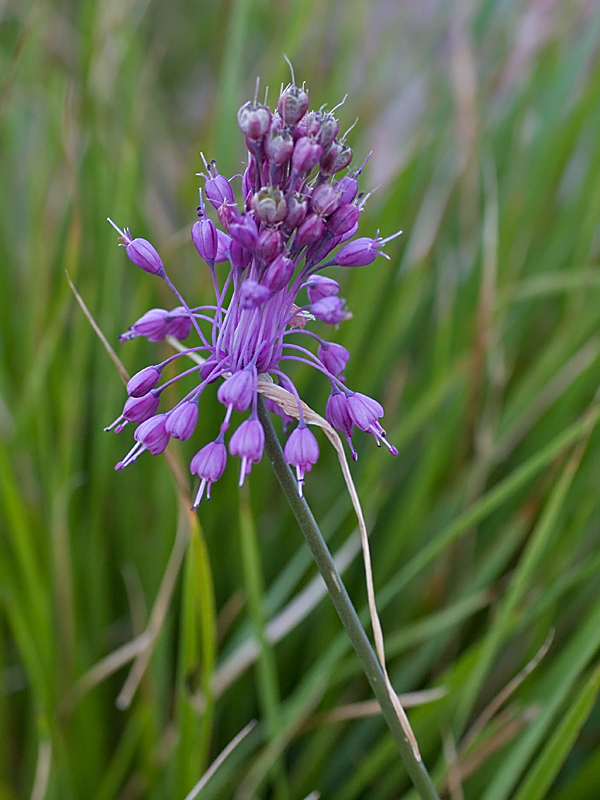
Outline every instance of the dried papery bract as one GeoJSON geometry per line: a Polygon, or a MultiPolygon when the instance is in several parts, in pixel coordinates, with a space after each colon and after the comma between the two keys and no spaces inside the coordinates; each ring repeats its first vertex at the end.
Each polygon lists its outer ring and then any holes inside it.
{"type": "MultiPolygon", "coordinates": [[[[216,163],[204,160],[198,217],[191,230],[193,244],[211,272],[215,293],[212,304],[189,306],[172,283],[156,248],[144,238],[133,238],[128,229],[120,230],[111,220],[132,263],[166,282],[180,302],[173,310],[150,309],[120,337],[123,341],[142,336],[155,343],[172,336],[182,341],[194,333],[197,343],[164,361],[140,370],[127,385],[129,397],[122,414],[110,428],[120,433],[129,422],[140,425],[134,435],[136,444],[118,465],[119,470],[135,461],[143,451],[163,452],[171,436],[183,440],[192,437],[201,417],[201,395],[210,384],[219,383],[217,395],[225,410],[218,438],[198,451],[191,464],[191,471],[201,479],[195,506],[225,470],[226,451],[240,458],[240,485],[263,453],[262,429],[257,417],[257,376],[268,375],[295,398],[299,425],[290,435],[284,452],[298,479],[298,491],[301,495],[305,477],[317,460],[319,451],[314,435],[306,428],[298,391],[284,369],[288,361],[301,361],[319,370],[332,387],[326,413],[328,421],[348,440],[353,457],[357,457],[351,439],[355,427],[370,432],[394,454],[379,420],[384,411],[376,401],[347,388],[343,372],[351,354],[341,345],[324,340],[311,329],[315,320],[335,326],[351,317],[334,279],[320,273],[326,266],[351,267],[371,264],[393,236],[353,239],[364,200],[358,193],[357,178],[362,170],[347,171],[353,152],[339,136],[339,125],[333,112],[309,110],[308,92],[293,82],[281,90],[274,111],[255,99],[241,106],[237,121],[248,148],[247,166],[241,180],[241,196],[236,198],[235,184],[219,173],[216,163]],[[197,384],[174,408],[157,411],[164,389],[183,376],[194,376],[197,384]],[[179,375],[160,383],[163,367],[172,362],[183,365],[179,375]],[[182,358],[186,353],[201,356],[205,363],[191,365],[182,358]],[[248,413],[247,419],[230,431],[235,412],[248,413]],[[318,342],[317,354],[302,345],[302,340],[318,342]]],[[[289,423],[289,415],[276,405],[271,407],[289,423]]]]}

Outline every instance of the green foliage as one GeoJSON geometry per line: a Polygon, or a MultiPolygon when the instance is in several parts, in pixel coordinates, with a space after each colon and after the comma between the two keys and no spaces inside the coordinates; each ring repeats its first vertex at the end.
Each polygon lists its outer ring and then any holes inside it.
{"type": "MultiPolygon", "coordinates": [[[[219,2],[7,0],[0,13],[0,797],[58,800],[183,799],[216,757],[253,717],[259,723],[222,763],[199,796],[206,798],[301,800],[315,790],[334,800],[414,798],[389,733],[378,716],[341,718],[341,707],[372,699],[362,674],[266,461],[253,470],[247,491],[239,493],[232,463],[194,521],[164,458],[147,456],[121,474],[112,470],[131,440],[102,432],[119,413],[125,395],[116,371],[72,296],[66,271],[130,372],[157,361],[166,345],[118,344],[117,336],[149,307],[171,303],[164,286],[131,267],[105,217],[151,238],[187,299],[210,297],[210,278],[188,239],[195,212],[200,149],[226,173],[239,172],[244,150],[235,115],[260,76],[272,99],[287,76],[286,53],[316,106],[347,100],[338,113],[349,134],[357,164],[374,150],[361,178],[365,192],[380,186],[361,215],[361,234],[405,232],[373,266],[335,273],[354,317],[331,336],[351,350],[347,384],[382,400],[397,459],[358,436],[359,461],[351,466],[371,532],[374,577],[393,683],[400,693],[443,687],[446,693],[408,712],[425,759],[443,792],[462,783],[465,800],[593,800],[599,780],[598,660],[600,651],[600,440],[596,394],[600,373],[600,49],[600,13],[593,3],[468,2],[219,2]],[[555,637],[542,659],[523,673],[552,629],[555,637]]],[[[366,595],[353,514],[335,455],[322,438],[322,458],[307,478],[305,492],[332,550],[342,558],[345,583],[366,624],[366,595]]],[[[207,393],[194,439],[172,453],[188,485],[185,463],[218,429],[220,409],[207,393]]],[[[323,412],[328,386],[299,369],[298,386],[311,407],[323,412]]]]}

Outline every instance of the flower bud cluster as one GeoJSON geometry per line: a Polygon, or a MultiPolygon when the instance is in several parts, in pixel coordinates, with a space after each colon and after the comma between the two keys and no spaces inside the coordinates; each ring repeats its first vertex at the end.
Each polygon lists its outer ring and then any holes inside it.
{"type": "MultiPolygon", "coordinates": [[[[141,335],[156,343],[169,335],[184,341],[194,329],[200,343],[134,375],[127,385],[128,397],[121,416],[109,427],[119,433],[129,421],[138,425],[134,434],[136,444],[116,468],[128,466],[146,449],[155,454],[163,451],[171,437],[186,440],[192,436],[198,421],[200,395],[209,384],[219,382],[217,397],[226,409],[218,438],[201,448],[192,459],[190,469],[200,480],[195,507],[223,473],[228,453],[241,459],[239,485],[262,456],[265,436],[257,415],[258,376],[266,373],[298,399],[298,425],[289,436],[283,453],[296,472],[301,495],[304,478],[318,459],[318,443],[306,424],[297,390],[283,369],[286,360],[304,361],[319,370],[330,382],[331,392],[326,409],[327,421],[345,436],[355,458],[351,438],[354,428],[369,432],[395,452],[379,422],[384,410],[377,401],[347,388],[343,374],[350,355],[343,346],[322,339],[306,327],[316,319],[334,326],[350,317],[336,281],[319,273],[327,266],[354,267],[371,264],[391,237],[354,238],[364,198],[358,192],[359,169],[348,173],[353,151],[339,135],[339,125],[332,112],[309,110],[309,98],[305,88],[291,85],[282,90],[274,110],[254,101],[244,104],[238,112],[238,125],[247,142],[248,162],[241,180],[241,197],[237,199],[232,183],[218,172],[215,162],[205,163],[198,218],[191,231],[194,246],[210,270],[216,294],[215,304],[190,308],[168,278],[158,252],[146,239],[133,239],[128,229],[119,232],[121,242],[133,264],[165,281],[181,303],[174,310],[150,309],[121,336],[121,342],[141,335]],[[162,391],[182,375],[197,375],[197,384],[172,410],[157,414],[162,391]],[[186,364],[180,375],[159,386],[163,368],[170,362],[180,363],[187,353],[197,359],[186,364]],[[317,355],[294,341],[298,335],[318,340],[317,355]],[[249,414],[225,442],[234,412],[249,414]],[[220,263],[229,263],[227,275],[217,275],[220,263]],[[206,208],[212,206],[217,223],[210,218],[206,208]],[[297,299],[303,291],[306,301],[297,299]]],[[[289,425],[291,417],[270,401],[269,406],[289,425]]]]}

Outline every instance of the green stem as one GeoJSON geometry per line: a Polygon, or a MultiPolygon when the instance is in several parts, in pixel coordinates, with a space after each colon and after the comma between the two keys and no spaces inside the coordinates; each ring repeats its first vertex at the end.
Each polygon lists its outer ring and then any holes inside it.
{"type": "Polygon", "coordinates": [[[377,657],[363,628],[312,513],[304,498],[299,496],[295,478],[284,458],[282,449],[265,406],[264,399],[260,396],[258,408],[259,415],[265,434],[265,449],[280,484],[311,551],[340,618],[381,708],[383,716],[394,739],[403,762],[412,781],[422,800],[440,800],[424,763],[416,756],[403,730],[387,688],[384,673],[377,657]]]}

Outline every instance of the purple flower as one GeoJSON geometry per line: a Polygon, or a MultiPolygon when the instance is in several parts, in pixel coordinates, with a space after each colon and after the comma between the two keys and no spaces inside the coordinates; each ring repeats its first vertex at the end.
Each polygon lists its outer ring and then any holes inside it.
{"type": "Polygon", "coordinates": [[[173,437],[184,441],[190,438],[195,428],[198,417],[198,402],[192,399],[183,402],[170,412],[165,426],[166,432],[173,437]]]}
{"type": "Polygon", "coordinates": [[[218,400],[227,407],[233,407],[238,411],[242,412],[248,409],[256,395],[257,387],[257,375],[255,369],[248,367],[234,374],[222,383],[218,390],[217,395],[218,400]]]}
{"type": "Polygon", "coordinates": [[[248,102],[238,110],[238,124],[243,133],[251,140],[260,140],[265,134],[268,131],[271,119],[271,112],[269,108],[261,104],[254,104],[248,102]]]}
{"type": "Polygon", "coordinates": [[[311,303],[315,303],[326,297],[332,296],[337,294],[339,290],[339,284],[334,280],[325,276],[315,275],[310,278],[306,283],[308,297],[311,303]]]}
{"type": "Polygon", "coordinates": [[[239,483],[240,487],[242,485],[246,476],[250,472],[252,464],[261,460],[264,446],[264,432],[262,426],[257,418],[251,417],[243,422],[236,430],[231,437],[229,444],[229,451],[231,455],[238,456],[242,459],[239,483]]]}
{"type": "Polygon", "coordinates": [[[218,253],[219,239],[217,230],[213,221],[208,219],[202,219],[194,223],[192,230],[192,240],[199,254],[207,263],[215,261],[218,253]]]}
{"type": "Polygon", "coordinates": [[[302,496],[302,490],[305,473],[310,471],[313,465],[317,462],[319,455],[319,450],[317,440],[310,430],[304,425],[299,425],[290,435],[286,443],[284,450],[284,458],[290,465],[296,468],[299,495],[302,496]]]}
{"type": "MultiPolygon", "coordinates": [[[[336,255],[333,262],[341,266],[347,266],[351,267],[364,266],[371,264],[380,253],[380,249],[389,241],[395,238],[403,232],[401,231],[385,239],[362,237],[351,242],[340,250],[336,255]]],[[[381,253],[384,257],[388,257],[385,253],[381,253]]]]}
{"type": "Polygon", "coordinates": [[[120,337],[120,341],[125,341],[140,336],[146,337],[149,341],[154,342],[162,341],[169,334],[169,327],[168,314],[170,313],[163,309],[150,309],[124,333],[120,337]]]}
{"type": "Polygon", "coordinates": [[[201,501],[205,488],[206,488],[207,499],[210,499],[210,490],[211,484],[220,478],[224,471],[226,465],[227,455],[226,448],[223,442],[223,433],[214,441],[204,446],[192,459],[190,466],[191,473],[197,475],[202,479],[192,508],[197,508],[201,501]]]}
{"type": "Polygon", "coordinates": [[[154,388],[160,379],[161,372],[156,366],[149,366],[136,373],[129,381],[126,388],[128,394],[132,397],[141,397],[154,388]]]}
{"type": "Polygon", "coordinates": [[[169,441],[170,436],[166,430],[166,426],[167,414],[161,414],[152,417],[141,423],[136,430],[134,434],[134,438],[153,455],[159,454],[165,450],[169,441]]]}
{"type": "Polygon", "coordinates": [[[339,344],[323,342],[318,349],[318,356],[321,362],[330,373],[337,377],[343,372],[350,357],[348,350],[339,344]]]}
{"type": "MultiPolygon", "coordinates": [[[[335,325],[351,317],[339,295],[338,281],[321,274],[324,267],[369,265],[394,236],[353,239],[365,198],[358,191],[358,180],[362,167],[337,179],[335,175],[349,166],[353,151],[338,137],[339,125],[332,112],[310,111],[306,90],[292,85],[282,91],[273,112],[256,101],[243,105],[237,117],[249,151],[241,182],[242,196],[239,205],[234,192],[238,176],[230,181],[218,172],[215,162],[204,161],[204,184],[191,238],[197,252],[208,266],[215,297],[202,305],[188,305],[165,272],[161,258],[151,243],[113,225],[132,263],[161,278],[176,295],[178,304],[173,310],[150,309],[119,338],[124,341],[141,335],[155,343],[170,335],[180,340],[195,335],[194,343],[159,364],[142,369],[127,383],[128,397],[120,417],[108,428],[120,432],[129,423],[137,424],[134,447],[117,466],[119,470],[134,462],[145,449],[154,454],[164,451],[171,436],[184,441],[194,435],[203,390],[217,382],[217,397],[225,407],[219,436],[196,453],[189,468],[200,480],[194,508],[223,473],[228,452],[241,458],[240,484],[262,455],[265,436],[257,415],[259,375],[268,376],[296,398],[298,425],[285,443],[285,458],[296,471],[300,495],[305,476],[318,459],[319,449],[313,433],[306,426],[300,397],[284,369],[290,359],[315,367],[332,385],[325,413],[327,421],[345,437],[355,458],[351,437],[355,428],[368,432],[394,452],[379,421],[384,411],[377,401],[347,388],[343,374],[350,354],[342,345],[322,340],[311,328],[315,320],[335,325]],[[156,413],[163,391],[184,376],[189,385],[186,397],[167,413],[156,413]],[[234,412],[249,411],[249,419],[233,426],[234,412]],[[302,344],[318,340],[317,354],[302,344]],[[161,374],[168,364],[168,379],[160,385],[161,374]]],[[[293,418],[270,399],[266,406],[289,426],[293,418]]]]}
{"type": "Polygon", "coordinates": [[[336,324],[352,317],[351,313],[344,310],[344,301],[340,298],[336,296],[328,296],[321,299],[314,303],[310,307],[311,313],[317,318],[329,324],[336,324]]]}
{"type": "Polygon", "coordinates": [[[125,420],[137,423],[143,422],[151,417],[155,414],[159,404],[159,397],[151,391],[144,395],[136,397],[129,397],[124,406],[123,415],[122,415],[125,420]]]}

